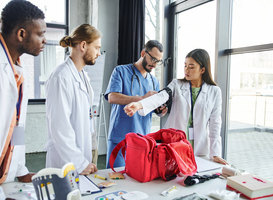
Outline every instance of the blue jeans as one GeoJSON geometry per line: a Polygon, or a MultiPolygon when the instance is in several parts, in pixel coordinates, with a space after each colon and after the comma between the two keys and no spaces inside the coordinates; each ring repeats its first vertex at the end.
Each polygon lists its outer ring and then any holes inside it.
{"type": "MultiPolygon", "coordinates": [[[[106,164],[106,168],[110,168],[109,161],[110,156],[112,151],[117,145],[117,143],[114,143],[110,140],[108,140],[107,155],[106,164]]],[[[119,152],[114,163],[114,168],[117,167],[124,167],[125,165],[125,161],[121,152],[120,150],[119,152]]]]}

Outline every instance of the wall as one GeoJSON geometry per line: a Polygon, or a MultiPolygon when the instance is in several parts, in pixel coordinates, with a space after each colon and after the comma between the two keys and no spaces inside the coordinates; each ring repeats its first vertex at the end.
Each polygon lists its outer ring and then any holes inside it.
{"type": "MultiPolygon", "coordinates": [[[[118,39],[118,6],[119,0],[99,0],[97,3],[96,0],[70,0],[70,10],[69,33],[74,28],[83,23],[87,23],[91,21],[91,17],[88,13],[88,7],[91,5],[98,5],[98,22],[97,27],[103,34],[101,51],[106,51],[106,57],[104,75],[104,79],[103,84],[102,91],[106,91],[108,81],[113,69],[116,65],[117,61],[118,39]]],[[[37,104],[39,105],[29,105],[28,107],[26,125],[26,133],[25,137],[26,143],[26,153],[43,152],[44,150],[44,146],[47,140],[47,128],[45,110],[45,105],[37,104]]],[[[106,129],[108,133],[108,128],[110,112],[110,104],[104,100],[106,121],[106,129]]],[[[99,154],[105,154],[106,150],[105,137],[101,137],[100,140],[99,154]]],[[[105,135],[104,130],[100,135],[105,135]]]]}
{"type": "MultiPolygon", "coordinates": [[[[102,40],[102,45],[101,50],[106,52],[106,56],[104,74],[104,80],[102,88],[102,91],[105,92],[107,88],[110,76],[113,70],[117,66],[118,52],[118,26],[119,10],[118,12],[119,6],[119,0],[99,0],[99,7],[98,28],[103,35],[102,40]]],[[[110,104],[104,99],[104,104],[106,120],[106,129],[108,133],[108,128],[111,108],[110,104]]],[[[102,149],[106,150],[105,143],[100,143],[101,150],[99,147],[99,154],[104,151],[102,149]]],[[[101,137],[101,141],[105,141],[105,137],[101,137]]],[[[101,135],[105,135],[103,132],[101,135]]]]}

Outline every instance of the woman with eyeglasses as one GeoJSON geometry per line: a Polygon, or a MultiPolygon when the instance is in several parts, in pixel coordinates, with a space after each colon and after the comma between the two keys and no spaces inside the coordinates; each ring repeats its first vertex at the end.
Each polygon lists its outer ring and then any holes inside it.
{"type": "Polygon", "coordinates": [[[213,80],[211,74],[210,57],[206,50],[200,49],[194,49],[186,55],[184,69],[185,77],[182,79],[175,79],[168,85],[166,89],[154,95],[140,101],[131,103],[124,108],[125,112],[128,116],[133,116],[136,111],[141,115],[145,115],[147,113],[163,104],[172,98],[172,107],[164,128],[173,128],[182,130],[186,132],[187,138],[191,143],[194,149],[194,154],[198,156],[209,156],[213,161],[224,164],[228,164],[225,160],[221,158],[221,151],[222,149],[220,132],[221,130],[221,109],[222,103],[221,90],[213,80]]]}

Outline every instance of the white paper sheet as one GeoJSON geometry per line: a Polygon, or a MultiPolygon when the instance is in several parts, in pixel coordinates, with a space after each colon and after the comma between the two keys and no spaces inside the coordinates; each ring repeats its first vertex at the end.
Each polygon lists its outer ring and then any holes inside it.
{"type": "Polygon", "coordinates": [[[79,175],[79,188],[81,192],[82,195],[86,195],[94,193],[99,192],[102,190],[87,177],[83,175],[79,175]]]}
{"type": "Polygon", "coordinates": [[[224,166],[225,165],[223,165],[219,163],[214,162],[201,157],[195,156],[195,158],[197,166],[197,172],[201,172],[213,170],[218,169],[224,166]]]}

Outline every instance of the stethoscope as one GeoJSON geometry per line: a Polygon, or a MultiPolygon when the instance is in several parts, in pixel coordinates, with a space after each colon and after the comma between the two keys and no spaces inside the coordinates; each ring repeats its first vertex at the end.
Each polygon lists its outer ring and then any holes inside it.
{"type": "MultiPolygon", "coordinates": [[[[136,73],[133,66],[135,65],[133,65],[131,66],[134,74],[132,75],[131,80],[131,92],[132,96],[134,96],[133,91],[133,84],[134,76],[135,76],[139,84],[141,92],[141,97],[143,93],[142,90],[142,88],[139,77],[136,73]]],[[[153,90],[155,90],[155,87],[153,78],[151,74],[149,73],[150,76],[152,80],[153,86],[153,90]]]]}

